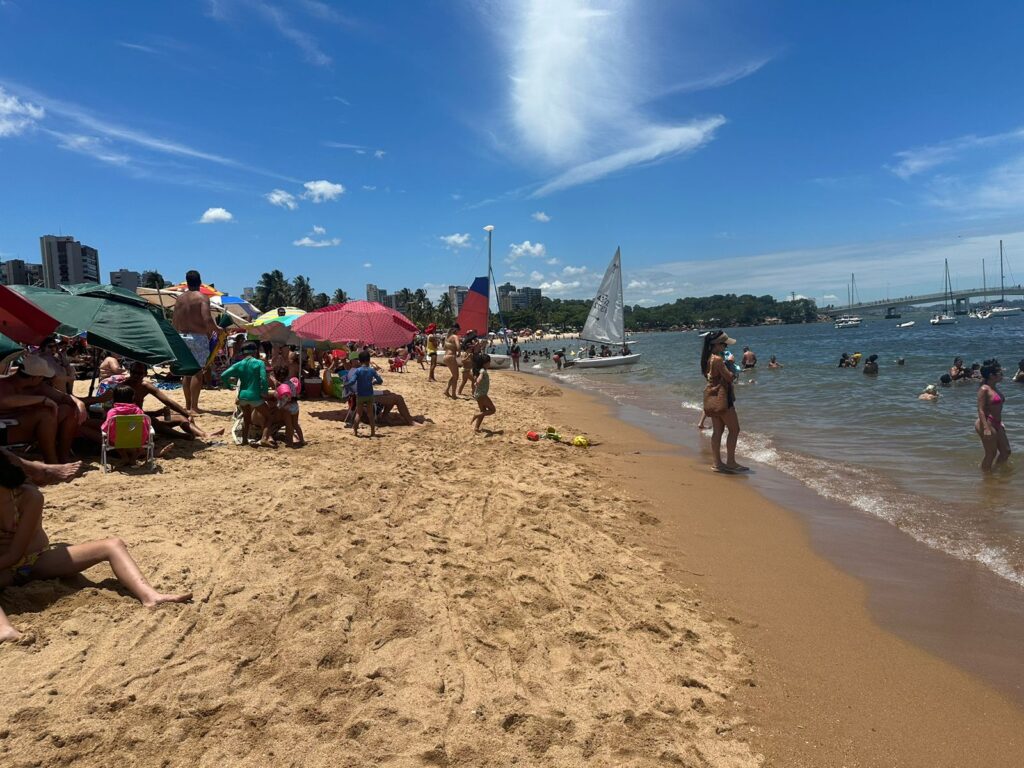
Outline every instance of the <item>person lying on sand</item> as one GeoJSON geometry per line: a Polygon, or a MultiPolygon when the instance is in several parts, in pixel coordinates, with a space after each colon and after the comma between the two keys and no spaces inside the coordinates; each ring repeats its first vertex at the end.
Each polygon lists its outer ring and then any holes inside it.
{"type": "Polygon", "coordinates": [[[172,399],[150,382],[146,380],[147,366],[140,362],[133,362],[129,370],[129,376],[124,383],[135,391],[135,406],[143,407],[147,395],[154,397],[162,403],[164,407],[157,410],[144,412],[150,417],[154,429],[158,434],[168,437],[183,437],[189,441],[196,438],[207,439],[224,434],[223,428],[211,433],[202,430],[195,422],[195,417],[188,414],[187,410],[172,399]]]}
{"type": "MultiPolygon", "coordinates": [[[[170,602],[189,602],[192,593],[169,594],[156,591],[142,575],[121,539],[112,538],[71,545],[51,545],[42,525],[44,497],[37,487],[27,482],[25,473],[0,452],[0,587],[20,586],[32,580],[58,578],[78,574],[102,562],[108,562],[119,582],[147,607],[170,602]]],[[[5,613],[0,608],[0,642],[18,640],[22,635],[11,624],[5,613]]]]}

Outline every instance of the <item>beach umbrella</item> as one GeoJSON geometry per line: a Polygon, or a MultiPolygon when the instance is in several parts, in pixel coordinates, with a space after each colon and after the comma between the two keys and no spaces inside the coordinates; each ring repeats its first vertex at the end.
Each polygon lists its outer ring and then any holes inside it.
{"type": "Polygon", "coordinates": [[[150,303],[163,309],[171,309],[175,306],[179,293],[165,289],[159,289],[140,287],[136,289],[136,294],[150,303]]]}
{"type": "MultiPolygon", "coordinates": [[[[223,295],[223,292],[219,291],[213,287],[202,283],[198,292],[210,297],[223,295]]],[[[188,284],[183,282],[176,285],[163,289],[165,290],[175,292],[183,292],[188,290],[188,284]]]]}
{"type": "Polygon", "coordinates": [[[251,322],[260,316],[261,312],[257,308],[247,301],[239,297],[226,295],[211,297],[211,305],[222,307],[224,311],[247,322],[251,322]]]}
{"type": "Polygon", "coordinates": [[[5,286],[0,286],[0,332],[10,341],[19,342],[23,344],[40,345],[45,338],[53,333],[59,324],[57,320],[49,315],[28,299],[5,286]]]}
{"type": "Polygon", "coordinates": [[[59,322],[55,332],[68,337],[85,333],[91,345],[152,365],[171,362],[176,373],[190,376],[200,369],[181,337],[163,317],[159,309],[133,293],[115,287],[92,284],[80,284],[51,289],[29,286],[11,286],[12,290],[28,299],[59,322]]]}
{"type": "Polygon", "coordinates": [[[292,323],[292,330],[300,337],[337,344],[353,342],[381,347],[397,347],[407,345],[418,332],[418,327],[404,315],[377,302],[363,301],[353,301],[342,304],[336,304],[307,314],[292,323]]]}
{"type": "Polygon", "coordinates": [[[306,314],[304,310],[293,307],[280,307],[264,313],[247,326],[250,335],[264,341],[295,346],[300,345],[304,340],[293,332],[291,327],[296,320],[306,314]]]}

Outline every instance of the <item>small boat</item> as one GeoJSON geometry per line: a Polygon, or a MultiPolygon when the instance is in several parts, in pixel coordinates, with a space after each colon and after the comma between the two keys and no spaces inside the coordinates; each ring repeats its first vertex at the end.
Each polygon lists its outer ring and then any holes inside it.
{"type": "Polygon", "coordinates": [[[834,325],[835,329],[855,328],[860,327],[862,320],[860,317],[853,315],[844,315],[836,318],[834,325]]]}
{"type": "Polygon", "coordinates": [[[1005,306],[1005,274],[1003,248],[1002,239],[999,243],[1000,251],[1000,280],[1001,296],[998,305],[992,306],[989,312],[989,317],[994,318],[1001,318],[1017,316],[1022,314],[1022,307],[1015,307],[1005,306]]]}
{"type": "Polygon", "coordinates": [[[949,314],[949,305],[952,300],[951,280],[949,275],[948,260],[945,260],[944,304],[942,313],[936,313],[929,321],[932,326],[957,324],[957,320],[953,315],[949,314]]]}
{"type": "MultiPolygon", "coordinates": [[[[580,340],[625,347],[626,342],[620,248],[616,252],[608,267],[594,300],[580,336],[580,340]]],[[[603,368],[635,364],[640,358],[639,352],[601,357],[577,357],[572,367],[577,368],[603,368]]]]}
{"type": "Polygon", "coordinates": [[[993,306],[988,314],[992,318],[1010,317],[1019,315],[1023,312],[1021,307],[998,306],[993,306]]]}
{"type": "Polygon", "coordinates": [[[915,326],[915,321],[909,321],[897,324],[896,328],[909,328],[915,326]]]}

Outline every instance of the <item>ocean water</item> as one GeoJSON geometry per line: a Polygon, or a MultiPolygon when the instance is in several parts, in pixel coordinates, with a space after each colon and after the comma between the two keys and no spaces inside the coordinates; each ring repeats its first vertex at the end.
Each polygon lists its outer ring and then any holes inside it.
{"type": "MultiPolygon", "coordinates": [[[[969,363],[997,356],[1008,376],[1000,388],[1007,400],[1003,418],[1011,445],[1024,451],[1024,385],[1009,381],[1024,355],[1024,317],[982,321],[961,318],[958,326],[929,326],[926,313],[903,316],[917,322],[912,329],[896,329],[897,321],[867,318],[860,328],[837,330],[830,324],[729,329],[738,357],[746,344],[759,356],[757,371],[743,374],[737,386],[737,406],[742,429],[739,451],[743,460],[772,466],[826,498],[841,501],[896,526],[923,543],[961,559],[975,561],[1024,588],[1024,471],[1014,467],[1024,456],[1011,456],[1010,465],[984,478],[980,472],[981,446],[975,428],[977,383],[941,388],[937,404],[916,399],[926,384],[935,383],[957,355],[969,363]],[[842,352],[879,355],[880,375],[867,377],[860,369],[838,369],[837,362],[842,352]],[[767,361],[773,353],[785,368],[768,371],[767,361]]],[[[700,337],[692,333],[639,334],[634,349],[643,355],[639,364],[629,368],[555,371],[550,361],[537,359],[522,368],[549,375],[574,387],[594,391],[677,425],[682,443],[700,444],[697,429],[704,383],[699,371],[700,337]]],[[[525,345],[526,349],[553,347],[551,342],[525,345]]]]}

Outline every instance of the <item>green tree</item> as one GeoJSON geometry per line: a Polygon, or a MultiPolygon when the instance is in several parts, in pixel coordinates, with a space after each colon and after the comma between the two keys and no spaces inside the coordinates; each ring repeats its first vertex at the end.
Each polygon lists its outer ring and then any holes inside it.
{"type": "Polygon", "coordinates": [[[396,304],[398,311],[404,314],[408,313],[413,306],[414,302],[414,294],[409,288],[404,288],[398,291],[397,296],[396,304]]]}
{"type": "Polygon", "coordinates": [[[325,293],[321,292],[314,295],[313,300],[313,309],[321,309],[327,306],[331,303],[330,297],[325,293]]]}
{"type": "Polygon", "coordinates": [[[293,280],[291,286],[291,295],[292,305],[305,311],[309,311],[314,308],[313,295],[313,290],[308,277],[298,275],[293,280]]]}
{"type": "Polygon", "coordinates": [[[338,288],[335,291],[331,299],[331,304],[339,304],[346,303],[350,300],[347,294],[343,289],[338,288]]]}
{"type": "Polygon", "coordinates": [[[446,292],[441,295],[436,306],[436,322],[443,327],[449,327],[454,321],[454,313],[450,295],[446,292]]]}
{"type": "Polygon", "coordinates": [[[277,307],[292,305],[291,287],[280,270],[275,270],[263,273],[255,290],[255,304],[266,312],[277,307]]]}
{"type": "Polygon", "coordinates": [[[143,287],[155,289],[162,289],[168,285],[160,272],[155,270],[147,270],[142,273],[141,280],[141,286],[143,287]]]}

